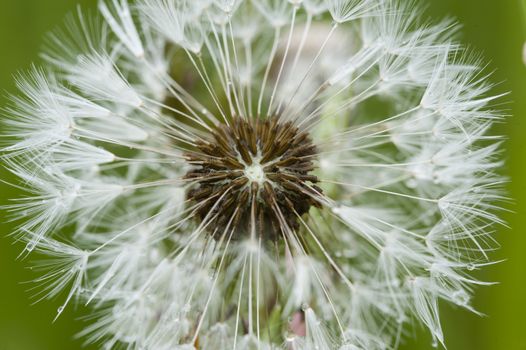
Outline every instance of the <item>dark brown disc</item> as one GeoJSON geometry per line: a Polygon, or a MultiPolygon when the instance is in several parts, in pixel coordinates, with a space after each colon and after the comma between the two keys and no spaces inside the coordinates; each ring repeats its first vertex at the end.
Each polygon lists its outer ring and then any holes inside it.
{"type": "Polygon", "coordinates": [[[308,212],[311,207],[320,205],[317,199],[323,191],[313,184],[319,181],[312,173],[317,151],[309,135],[301,131],[290,122],[281,122],[275,117],[267,120],[235,118],[229,125],[221,124],[215,129],[207,142],[199,141],[195,152],[187,153],[187,159],[193,168],[184,176],[192,181],[193,185],[187,196],[196,206],[196,216],[206,226],[208,231],[219,237],[232,229],[235,239],[254,234],[268,240],[281,239],[287,227],[292,230],[299,229],[299,221],[298,217],[308,212]]]}

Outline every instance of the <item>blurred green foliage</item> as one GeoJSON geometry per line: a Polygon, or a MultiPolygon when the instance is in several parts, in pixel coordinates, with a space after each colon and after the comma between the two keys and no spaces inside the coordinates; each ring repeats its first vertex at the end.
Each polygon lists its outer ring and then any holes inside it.
{"type": "MultiPolygon", "coordinates": [[[[526,32],[525,18],[526,0],[421,0],[429,5],[429,15],[438,19],[451,14],[463,24],[462,39],[476,51],[481,52],[490,63],[489,70],[494,71],[493,79],[497,84],[495,92],[512,92],[501,101],[508,102],[503,106],[511,115],[506,124],[497,126],[495,132],[507,136],[505,156],[507,160],[506,173],[510,175],[509,193],[514,202],[510,207],[514,212],[505,214],[511,229],[501,228],[498,234],[502,249],[495,254],[495,259],[505,260],[481,273],[479,277],[485,280],[501,282],[493,287],[479,289],[475,301],[475,306],[488,317],[481,317],[447,306],[443,307],[443,324],[449,350],[526,350],[526,236],[523,232],[526,224],[526,68],[522,60],[522,53],[526,32]]],[[[15,260],[22,247],[13,244],[11,239],[6,237],[12,230],[12,225],[3,223],[0,231],[0,350],[74,350],[82,348],[82,342],[73,336],[83,327],[83,321],[78,319],[87,311],[70,308],[56,322],[52,323],[59,301],[51,302],[45,301],[32,306],[30,284],[21,283],[35,277],[26,269],[27,263],[15,260]]],[[[76,2],[71,0],[0,0],[0,87],[3,91],[0,101],[0,105],[6,105],[5,92],[14,92],[13,76],[18,70],[27,68],[32,61],[37,61],[44,34],[62,21],[65,14],[75,9],[76,2]]],[[[414,334],[417,340],[408,340],[402,349],[409,350],[432,349],[427,333],[416,330],[414,334]]],[[[16,191],[0,182],[0,204],[6,204],[8,198],[17,197],[16,191]]],[[[83,7],[94,8],[97,0],[79,1],[83,7]]],[[[6,181],[12,179],[4,169],[0,168],[0,177],[6,181]]]]}

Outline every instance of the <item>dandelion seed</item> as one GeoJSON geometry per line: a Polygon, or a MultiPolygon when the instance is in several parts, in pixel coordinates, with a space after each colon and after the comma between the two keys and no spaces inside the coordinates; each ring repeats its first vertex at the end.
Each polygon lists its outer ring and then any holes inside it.
{"type": "Polygon", "coordinates": [[[391,0],[137,0],[100,1],[95,19],[80,12],[68,21],[67,29],[52,35],[44,57],[50,67],[33,69],[17,78],[20,93],[6,109],[3,159],[28,194],[5,208],[19,224],[14,236],[26,244],[23,257],[37,253],[47,256],[38,266],[38,300],[66,295],[57,317],[73,302],[94,309],[81,336],[105,349],[186,349],[381,350],[397,348],[406,328],[417,322],[429,329],[434,347],[447,342],[440,320],[439,300],[470,310],[474,286],[488,285],[469,276],[471,272],[492,263],[488,256],[495,247],[492,224],[504,224],[497,214],[503,200],[499,138],[487,135],[492,124],[501,119],[481,62],[454,41],[452,22],[421,23],[416,3],[391,0]]]}

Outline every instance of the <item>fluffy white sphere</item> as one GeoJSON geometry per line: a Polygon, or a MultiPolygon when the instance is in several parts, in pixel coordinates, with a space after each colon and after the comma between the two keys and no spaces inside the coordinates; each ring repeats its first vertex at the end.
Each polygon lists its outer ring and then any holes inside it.
{"type": "Polygon", "coordinates": [[[413,1],[379,0],[139,0],[134,6],[126,0],[108,0],[99,3],[99,16],[91,17],[80,12],[68,19],[68,26],[49,37],[49,48],[42,55],[49,65],[31,70],[17,79],[20,95],[13,97],[6,124],[4,159],[28,194],[7,208],[21,222],[15,236],[27,243],[26,256],[35,251],[48,256],[42,266],[42,297],[55,297],[66,289],[66,299],[58,314],[71,302],[81,302],[95,309],[92,322],[83,333],[88,342],[99,342],[104,349],[352,349],[376,350],[396,348],[405,328],[417,322],[428,327],[436,344],[445,342],[437,306],[441,299],[470,310],[473,286],[484,284],[470,277],[470,272],[491,263],[487,253],[494,248],[492,224],[501,222],[497,215],[501,194],[499,139],[486,133],[501,116],[492,107],[491,84],[483,74],[480,62],[455,42],[452,22],[420,23],[421,12],[413,1]]]}

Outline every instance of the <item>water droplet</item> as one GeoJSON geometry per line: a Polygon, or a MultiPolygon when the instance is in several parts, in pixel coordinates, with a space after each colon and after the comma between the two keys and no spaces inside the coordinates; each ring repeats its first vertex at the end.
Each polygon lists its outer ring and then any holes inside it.
{"type": "Polygon", "coordinates": [[[459,291],[453,293],[452,298],[453,301],[458,305],[464,306],[468,304],[470,300],[470,296],[463,290],[459,290],[459,291]]]}
{"type": "Polygon", "coordinates": [[[343,210],[342,209],[338,207],[334,207],[333,209],[332,207],[332,212],[337,215],[340,215],[341,214],[343,210]]]}
{"type": "Polygon", "coordinates": [[[65,306],[61,306],[57,309],[57,313],[60,314],[64,311],[65,306]]]}
{"type": "Polygon", "coordinates": [[[466,270],[473,271],[477,268],[476,267],[475,264],[471,263],[470,263],[468,264],[467,264],[466,268],[468,269],[466,270]]]}
{"type": "Polygon", "coordinates": [[[27,244],[25,249],[30,252],[34,250],[36,244],[34,242],[30,242],[27,244]]]}
{"type": "Polygon", "coordinates": [[[418,186],[418,182],[414,179],[410,179],[405,183],[407,187],[413,189],[417,187],[418,186]]]}

